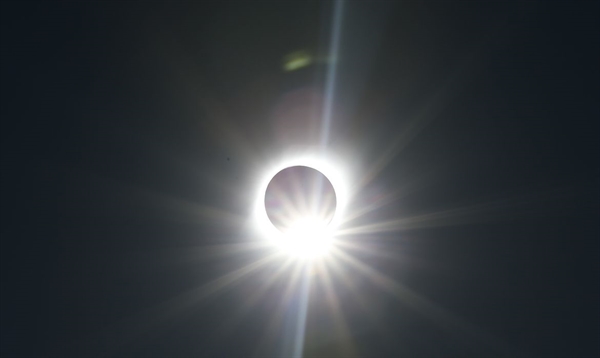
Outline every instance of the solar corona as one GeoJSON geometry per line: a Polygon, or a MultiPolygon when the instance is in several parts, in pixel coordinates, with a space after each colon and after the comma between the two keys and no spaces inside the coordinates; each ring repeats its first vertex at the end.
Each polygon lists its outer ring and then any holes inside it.
{"type": "Polygon", "coordinates": [[[262,235],[285,252],[296,258],[313,258],[325,256],[334,242],[336,227],[343,210],[344,192],[339,173],[323,160],[294,160],[286,162],[272,168],[265,177],[258,196],[256,210],[257,222],[262,235]]]}
{"type": "Polygon", "coordinates": [[[283,234],[288,249],[299,256],[310,257],[323,253],[327,248],[330,242],[330,236],[327,229],[335,214],[336,202],[335,190],[327,177],[317,170],[307,166],[291,166],[280,171],[270,180],[265,193],[265,207],[268,218],[272,225],[283,234]]]}

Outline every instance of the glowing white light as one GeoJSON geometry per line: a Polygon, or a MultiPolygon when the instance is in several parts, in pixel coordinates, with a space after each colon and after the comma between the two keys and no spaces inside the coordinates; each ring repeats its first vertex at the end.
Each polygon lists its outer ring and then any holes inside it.
{"type": "Polygon", "coordinates": [[[311,258],[321,256],[327,252],[331,244],[332,236],[328,229],[327,225],[319,220],[311,218],[300,218],[295,222],[291,228],[284,233],[280,244],[283,249],[292,255],[303,258],[311,258]]]}
{"type": "Polygon", "coordinates": [[[304,154],[292,158],[288,157],[269,167],[261,179],[255,202],[254,215],[255,228],[260,236],[288,254],[301,258],[312,258],[325,255],[330,246],[335,244],[335,231],[341,221],[347,201],[348,194],[344,172],[332,164],[337,162],[323,155],[304,154]],[[316,169],[328,178],[334,189],[336,197],[336,210],[334,216],[329,224],[321,222],[317,219],[308,217],[300,217],[296,219],[290,228],[284,232],[277,229],[271,222],[268,217],[265,205],[265,195],[268,184],[279,171],[292,166],[304,166],[316,169]]]}

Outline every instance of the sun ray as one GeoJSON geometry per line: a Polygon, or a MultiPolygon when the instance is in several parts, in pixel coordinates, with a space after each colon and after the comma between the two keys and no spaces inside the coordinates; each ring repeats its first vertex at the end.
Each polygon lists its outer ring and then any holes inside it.
{"type": "Polygon", "coordinates": [[[278,258],[279,254],[271,254],[217,278],[205,284],[181,294],[162,303],[143,310],[137,315],[124,320],[118,326],[113,329],[113,333],[119,337],[119,341],[131,344],[150,335],[155,334],[159,327],[180,318],[184,314],[188,312],[205,300],[232,286],[240,280],[255,272],[262,267],[278,258]]]}
{"type": "Polygon", "coordinates": [[[378,176],[421,132],[440,116],[448,104],[459,94],[461,89],[469,77],[469,67],[470,61],[466,61],[463,65],[450,75],[434,94],[433,93],[426,103],[420,107],[420,111],[411,117],[405,119],[405,124],[395,140],[391,141],[387,148],[377,153],[377,157],[370,166],[364,171],[364,175],[357,182],[357,188],[364,188],[378,176]]]}
{"type": "Polygon", "coordinates": [[[340,225],[343,225],[351,222],[367,214],[375,211],[392,203],[400,198],[404,195],[401,191],[397,190],[397,191],[390,193],[384,197],[380,198],[374,202],[370,204],[366,205],[362,205],[359,209],[347,212],[342,221],[340,225]]]}
{"type": "Polygon", "coordinates": [[[335,95],[335,91],[339,51],[341,40],[343,12],[344,6],[344,1],[340,0],[336,0],[334,4],[332,26],[330,37],[330,54],[331,60],[328,65],[325,89],[325,98],[322,115],[321,140],[321,144],[324,148],[328,143],[332,112],[335,95]]]}
{"type": "MultiPolygon", "coordinates": [[[[132,255],[132,265],[147,266],[147,263],[152,263],[152,267],[161,266],[178,266],[194,264],[202,262],[227,259],[262,250],[268,251],[270,247],[267,243],[261,240],[254,240],[247,242],[238,242],[196,246],[192,247],[170,248],[164,248],[147,252],[142,252],[132,255]]],[[[213,241],[218,242],[220,238],[214,238],[213,241]]]]}
{"type": "Polygon", "coordinates": [[[266,292],[284,273],[288,271],[290,267],[294,261],[292,257],[288,257],[284,262],[274,273],[270,274],[268,279],[264,281],[260,287],[250,296],[247,299],[244,305],[249,308],[253,306],[266,292]]]}
{"type": "Polygon", "coordinates": [[[413,216],[378,222],[372,224],[357,226],[339,230],[338,235],[343,236],[347,235],[370,234],[402,231],[425,228],[451,226],[506,220],[521,217],[530,214],[526,206],[528,201],[515,198],[509,198],[496,201],[481,203],[429,213],[416,215],[413,216]]]}
{"type": "Polygon", "coordinates": [[[411,176],[411,181],[398,186],[400,187],[388,192],[384,195],[377,197],[373,202],[371,198],[362,201],[362,205],[347,212],[344,216],[344,218],[340,225],[345,225],[368,214],[372,213],[388,205],[398,202],[403,198],[425,187],[432,182],[432,179],[436,177],[432,170],[417,176],[411,176]]]}
{"type": "MultiPolygon", "coordinates": [[[[350,295],[358,304],[362,311],[368,313],[368,303],[362,296],[360,291],[356,285],[344,269],[340,261],[335,259],[335,256],[332,255],[331,260],[328,260],[328,267],[330,268],[330,272],[334,275],[336,279],[342,282],[346,289],[348,289],[352,294],[350,295]]],[[[333,253],[341,250],[334,247],[332,251],[333,253]]]]}
{"type": "Polygon", "coordinates": [[[335,242],[338,248],[372,256],[384,259],[389,259],[400,262],[404,263],[411,262],[416,262],[416,260],[408,255],[402,254],[401,252],[393,251],[389,250],[389,247],[382,249],[378,249],[368,245],[363,242],[359,243],[355,242],[351,242],[346,240],[339,240],[335,242]]]}
{"type": "Polygon", "coordinates": [[[506,351],[513,350],[498,338],[484,331],[480,328],[451,313],[445,309],[439,306],[432,301],[418,294],[412,290],[357,259],[339,250],[335,250],[334,255],[341,260],[343,260],[347,265],[366,277],[373,283],[409,308],[434,322],[439,327],[460,338],[482,343],[499,350],[506,351]]]}
{"type": "Polygon", "coordinates": [[[306,330],[306,322],[308,309],[311,284],[310,266],[306,265],[302,271],[301,283],[299,297],[298,308],[296,317],[293,347],[293,358],[300,358],[303,356],[306,330]]]}
{"type": "Polygon", "coordinates": [[[342,347],[342,353],[344,357],[356,357],[360,356],[357,346],[352,341],[352,335],[350,331],[343,311],[340,305],[339,299],[333,288],[331,278],[328,265],[322,265],[320,271],[321,275],[319,276],[323,281],[322,287],[324,288],[326,296],[326,300],[334,319],[335,327],[338,331],[339,337],[344,338],[347,343],[348,344],[342,347]]]}
{"type": "Polygon", "coordinates": [[[212,335],[217,339],[228,336],[231,331],[245,318],[250,310],[255,307],[260,299],[264,298],[269,289],[281,278],[284,273],[289,273],[289,270],[294,261],[292,257],[287,257],[283,264],[279,266],[277,270],[269,275],[268,279],[262,282],[260,286],[254,290],[254,292],[241,304],[239,309],[229,317],[224,319],[224,321],[212,335]]]}
{"type": "Polygon", "coordinates": [[[149,207],[161,213],[161,220],[194,223],[208,222],[225,226],[226,227],[235,227],[245,220],[244,216],[234,213],[228,211],[218,207],[185,200],[171,195],[123,183],[123,182],[107,178],[95,178],[109,191],[110,195],[127,196],[133,198],[131,201],[135,207],[144,208],[139,211],[135,211],[135,215],[155,215],[147,210],[149,207]]]}
{"type": "Polygon", "coordinates": [[[273,341],[281,331],[284,315],[291,301],[293,295],[297,293],[297,285],[304,266],[296,261],[285,289],[279,300],[279,304],[272,310],[272,314],[260,340],[257,345],[257,355],[265,347],[273,347],[276,343],[273,341]]]}

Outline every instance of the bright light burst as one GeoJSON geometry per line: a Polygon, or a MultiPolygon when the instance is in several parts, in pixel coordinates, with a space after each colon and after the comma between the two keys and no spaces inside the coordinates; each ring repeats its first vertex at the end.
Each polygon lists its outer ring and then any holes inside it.
{"type": "Polygon", "coordinates": [[[328,229],[327,225],[321,221],[313,218],[299,218],[294,224],[291,229],[284,233],[285,238],[280,246],[290,254],[298,257],[307,258],[311,258],[321,256],[327,253],[331,244],[332,236],[328,229]]]}
{"type": "Polygon", "coordinates": [[[326,255],[330,247],[335,244],[335,236],[336,230],[343,219],[344,209],[347,203],[348,197],[347,184],[345,180],[344,171],[331,164],[335,162],[324,155],[314,154],[304,154],[293,159],[289,157],[270,167],[261,180],[255,201],[254,216],[255,226],[260,236],[286,253],[297,258],[310,259],[326,255]],[[331,183],[335,191],[337,205],[332,220],[328,222],[317,216],[299,215],[293,218],[286,229],[280,230],[269,220],[265,203],[265,196],[268,185],[274,176],[283,169],[294,166],[303,166],[315,169],[324,175],[331,183]]]}
{"type": "MultiPolygon", "coordinates": [[[[335,291],[334,282],[351,294],[345,296],[358,302],[366,315],[371,316],[373,306],[368,303],[368,295],[352,278],[357,277],[364,279],[405,305],[446,327],[479,338],[479,331],[410,289],[364,262],[360,256],[352,253],[397,259],[402,256],[393,250],[382,250],[360,239],[364,236],[374,237],[382,233],[398,233],[404,230],[462,223],[479,220],[482,214],[493,212],[497,205],[466,207],[408,216],[388,218],[384,216],[364,222],[365,217],[378,211],[424,184],[423,180],[407,181],[403,187],[368,199],[352,198],[353,194],[368,187],[427,123],[433,119],[451,91],[442,91],[417,116],[408,120],[409,124],[386,149],[379,152],[376,158],[363,167],[359,153],[344,152],[344,146],[330,146],[329,141],[337,74],[337,61],[329,61],[328,66],[321,120],[320,137],[316,148],[304,149],[292,148],[275,158],[270,153],[267,157],[257,154],[260,143],[253,143],[225,116],[220,116],[221,108],[217,106],[213,109],[215,127],[228,144],[235,148],[237,154],[259,170],[251,189],[250,200],[253,204],[251,218],[252,234],[257,240],[233,244],[222,244],[215,248],[201,247],[192,254],[198,258],[200,252],[207,256],[223,259],[243,255],[254,250],[263,250],[266,243],[280,250],[286,258],[280,261],[280,254],[270,255],[248,263],[194,289],[164,305],[164,320],[193,306],[207,297],[216,295],[234,286],[253,280],[256,275],[267,272],[259,287],[244,299],[243,311],[231,315],[228,326],[233,327],[248,313],[270,294],[270,289],[284,282],[283,295],[280,290],[263,336],[266,346],[274,346],[268,339],[281,336],[282,327],[290,317],[286,317],[286,312],[292,311],[297,314],[291,318],[297,321],[293,333],[286,332],[282,335],[293,335],[293,348],[288,356],[301,357],[304,337],[311,285],[318,289],[320,283],[325,289],[327,303],[334,318],[339,337],[350,337],[351,333],[340,301],[342,293],[335,291]],[[265,195],[270,182],[281,170],[296,166],[303,166],[317,170],[329,180],[335,192],[335,211],[332,218],[325,220],[317,215],[290,215],[284,229],[276,227],[270,220],[265,203],[265,195]]],[[[219,208],[188,203],[154,195],[154,199],[172,211],[181,214],[178,219],[191,217],[200,220],[234,225],[246,220],[219,208]]],[[[343,1],[337,0],[334,7],[329,58],[337,59],[341,41],[343,1]]],[[[286,60],[286,70],[291,71],[311,64],[316,60],[305,53],[296,53],[286,60]]],[[[218,176],[213,183],[233,193],[239,186],[227,183],[227,176],[218,176]]],[[[345,356],[357,356],[355,349],[351,347],[345,356]]],[[[243,196],[249,188],[244,186],[238,195],[243,196]]]]}

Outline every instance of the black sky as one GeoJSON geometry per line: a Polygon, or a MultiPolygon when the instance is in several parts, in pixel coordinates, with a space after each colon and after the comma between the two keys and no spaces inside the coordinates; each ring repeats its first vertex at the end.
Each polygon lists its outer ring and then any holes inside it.
{"type": "MultiPolygon", "coordinates": [[[[282,124],[278,118],[295,118],[319,110],[320,101],[304,101],[303,88],[325,88],[326,61],[289,74],[281,71],[281,59],[292,51],[309,50],[324,58],[328,48],[333,4],[328,2],[12,2],[1,2],[1,245],[0,356],[280,356],[286,352],[286,327],[263,339],[286,279],[276,285],[242,316],[247,299],[278,267],[278,262],[221,292],[191,304],[185,293],[266,255],[261,249],[229,256],[214,246],[249,242],[243,218],[249,217],[254,177],[266,158],[306,139],[302,134],[320,127],[316,124],[282,124]]],[[[357,290],[353,293],[340,281],[333,282],[350,334],[341,338],[334,331],[318,287],[311,292],[305,355],[343,356],[351,343],[362,356],[600,356],[600,234],[599,230],[600,6],[596,1],[489,1],[353,2],[345,3],[330,146],[345,149],[347,165],[355,165],[358,172],[381,159],[388,159],[355,199],[357,207],[401,192],[385,206],[356,220],[355,226],[447,211],[445,215],[429,215],[425,226],[412,222],[387,232],[356,235],[347,239],[369,249],[350,252],[359,260],[414,291],[472,328],[460,329],[437,314],[424,313],[348,269],[357,290]]]]}

